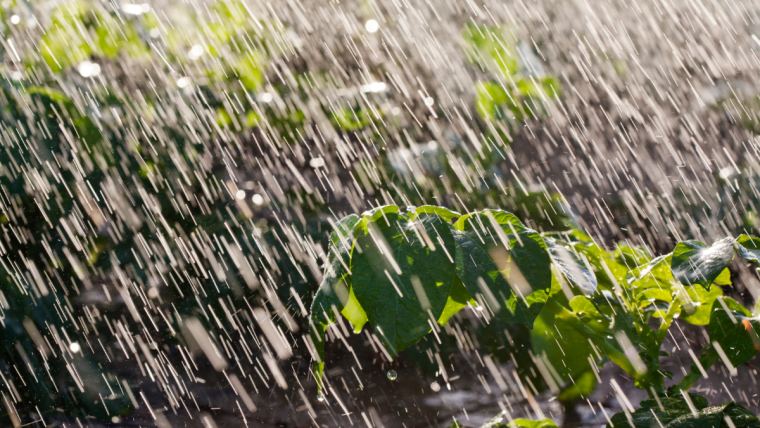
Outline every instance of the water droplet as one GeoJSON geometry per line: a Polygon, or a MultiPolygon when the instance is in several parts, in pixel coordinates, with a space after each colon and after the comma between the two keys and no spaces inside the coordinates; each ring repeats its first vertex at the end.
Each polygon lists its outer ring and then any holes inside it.
{"type": "Polygon", "coordinates": [[[14,25],[18,25],[20,23],[21,19],[19,15],[18,15],[15,14],[10,17],[10,23],[14,25]]]}
{"type": "Polygon", "coordinates": [[[319,402],[323,402],[327,399],[326,398],[323,394],[319,394],[317,397],[317,401],[319,402]]]}
{"type": "Polygon", "coordinates": [[[390,381],[395,381],[398,377],[398,375],[396,371],[392,369],[391,369],[386,372],[386,378],[390,381]]]}
{"type": "Polygon", "coordinates": [[[440,384],[436,381],[435,381],[430,384],[430,389],[434,392],[439,392],[441,388],[440,384]]]}
{"type": "Polygon", "coordinates": [[[257,97],[260,102],[264,103],[268,103],[272,102],[274,97],[272,93],[267,92],[263,92],[257,97]]]}
{"type": "Polygon", "coordinates": [[[241,200],[245,199],[246,195],[244,190],[240,189],[236,191],[235,195],[235,199],[237,200],[241,200]]]}
{"type": "Polygon", "coordinates": [[[191,60],[196,60],[200,58],[204,53],[204,49],[200,44],[196,44],[192,46],[192,47],[188,52],[188,58],[191,60]]]}
{"type": "Polygon", "coordinates": [[[362,93],[379,93],[387,91],[387,84],[384,82],[377,81],[375,82],[371,82],[362,86],[360,89],[362,93]]]}
{"type": "Polygon", "coordinates": [[[365,27],[366,31],[370,33],[374,33],[378,31],[380,27],[380,25],[378,21],[374,19],[370,19],[365,22],[365,27]]]}
{"type": "Polygon", "coordinates": [[[313,168],[318,168],[323,167],[325,166],[325,162],[323,158],[321,157],[314,157],[316,158],[312,158],[309,162],[309,165],[313,168]]]}
{"type": "Polygon", "coordinates": [[[147,292],[147,296],[152,299],[155,299],[159,297],[159,292],[157,287],[150,287],[147,292]]]}
{"type": "Polygon", "coordinates": [[[81,347],[78,342],[72,342],[71,344],[70,342],[69,348],[70,352],[75,353],[77,353],[81,351],[81,347]]]}
{"type": "Polygon", "coordinates": [[[191,80],[187,77],[179,77],[181,78],[177,79],[176,83],[179,88],[184,88],[182,89],[189,87],[191,83],[191,80]]]}
{"type": "Polygon", "coordinates": [[[254,205],[260,206],[261,205],[264,203],[264,197],[261,195],[257,193],[258,194],[254,194],[251,199],[254,205]]]}
{"type": "Polygon", "coordinates": [[[150,11],[150,5],[146,3],[126,3],[122,5],[121,9],[123,13],[129,15],[138,16],[146,13],[150,11]]]}
{"type": "Polygon", "coordinates": [[[87,60],[82,62],[78,65],[77,70],[81,76],[86,78],[95,77],[99,75],[101,71],[101,66],[98,64],[87,60]]]}

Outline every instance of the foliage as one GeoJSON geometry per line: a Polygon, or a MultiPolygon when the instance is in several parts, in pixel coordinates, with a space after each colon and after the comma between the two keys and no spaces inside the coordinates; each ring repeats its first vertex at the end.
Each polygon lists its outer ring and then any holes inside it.
{"type": "MultiPolygon", "coordinates": [[[[471,62],[492,76],[492,80],[479,81],[476,86],[476,110],[481,119],[487,122],[501,122],[511,128],[529,119],[534,119],[544,114],[549,101],[558,98],[560,93],[560,85],[555,77],[544,73],[538,59],[519,49],[520,45],[501,28],[492,26],[471,24],[465,29],[464,34],[468,57],[471,62]]],[[[496,132],[509,142],[509,136],[500,131],[496,132]]]]}
{"type": "MultiPolygon", "coordinates": [[[[654,400],[677,400],[696,378],[697,367],[670,391],[664,387],[672,375],[661,369],[662,345],[670,326],[676,319],[705,328],[712,344],[703,351],[700,361],[703,369],[723,358],[736,367],[749,361],[760,350],[760,323],[752,313],[732,298],[724,296],[720,288],[730,284],[729,264],[737,257],[756,263],[760,240],[747,235],[722,239],[709,246],[697,241],[680,242],[671,253],[652,258],[642,249],[621,245],[611,251],[604,249],[579,229],[539,233],[527,227],[513,214],[499,210],[485,210],[462,214],[437,206],[408,207],[384,206],[358,216],[352,215],[340,221],[331,238],[329,265],[311,309],[316,378],[323,384],[325,332],[341,316],[358,332],[369,325],[390,359],[422,338],[467,306],[479,306],[492,317],[501,313],[511,325],[528,327],[534,362],[548,388],[565,401],[592,393],[598,374],[598,366],[610,360],[632,378],[636,386],[647,391],[654,400]]],[[[726,415],[744,420],[742,410],[734,405],[708,409],[705,402],[699,415],[672,414],[673,424],[685,424],[726,415]]]]}

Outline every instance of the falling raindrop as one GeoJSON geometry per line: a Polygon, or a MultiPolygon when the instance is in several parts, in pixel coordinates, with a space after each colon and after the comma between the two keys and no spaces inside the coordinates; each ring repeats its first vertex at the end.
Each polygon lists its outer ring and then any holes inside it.
{"type": "Polygon", "coordinates": [[[381,93],[386,91],[388,86],[385,82],[376,81],[363,85],[360,89],[362,93],[381,93]]]}
{"type": "Polygon", "coordinates": [[[379,22],[374,19],[370,19],[365,22],[365,28],[367,32],[371,33],[375,33],[379,30],[380,26],[379,22]]]}
{"type": "Polygon", "coordinates": [[[263,204],[264,202],[264,197],[260,194],[257,193],[253,195],[251,199],[253,204],[259,206],[263,204]]]}
{"type": "Polygon", "coordinates": [[[325,166],[325,162],[323,158],[321,157],[314,157],[316,158],[312,158],[309,162],[309,165],[313,168],[320,168],[325,166]]]}
{"type": "Polygon", "coordinates": [[[204,53],[205,52],[203,46],[199,44],[194,44],[188,52],[188,58],[191,60],[196,60],[200,58],[204,53]]]}
{"type": "Polygon", "coordinates": [[[89,78],[98,76],[101,72],[101,66],[97,63],[87,60],[82,62],[77,66],[77,70],[82,77],[89,78]]]}
{"type": "Polygon", "coordinates": [[[78,342],[72,342],[69,344],[69,348],[70,352],[74,353],[78,353],[81,351],[81,347],[78,342]]]}
{"type": "Polygon", "coordinates": [[[150,11],[150,5],[146,3],[123,3],[121,9],[123,13],[129,15],[138,16],[146,13],[150,11]]]}
{"type": "Polygon", "coordinates": [[[398,376],[397,370],[391,369],[386,372],[386,377],[389,381],[393,381],[397,380],[398,376]]]}

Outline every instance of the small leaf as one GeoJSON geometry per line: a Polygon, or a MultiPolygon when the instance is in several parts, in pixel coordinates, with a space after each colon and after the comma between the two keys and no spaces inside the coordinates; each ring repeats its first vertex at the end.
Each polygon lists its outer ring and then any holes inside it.
{"type": "Polygon", "coordinates": [[[708,247],[700,241],[684,241],[677,244],[673,252],[671,268],[674,276],[684,285],[699,284],[709,288],[722,272],[730,263],[734,256],[734,238],[725,238],[708,247]]]}
{"type": "Polygon", "coordinates": [[[578,253],[573,251],[562,245],[560,245],[554,240],[547,240],[549,247],[549,253],[553,263],[564,277],[584,295],[591,295],[596,291],[597,285],[597,279],[587,260],[580,257],[578,253]]]}
{"type": "Polygon", "coordinates": [[[760,238],[750,235],[742,234],[736,239],[738,254],[746,260],[760,265],[760,238]]]}

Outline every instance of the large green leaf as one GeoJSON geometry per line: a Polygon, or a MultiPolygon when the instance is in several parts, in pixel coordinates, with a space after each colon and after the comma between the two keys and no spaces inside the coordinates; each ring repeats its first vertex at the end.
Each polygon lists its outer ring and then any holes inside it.
{"type": "MultiPolygon", "coordinates": [[[[611,418],[611,422],[608,426],[616,428],[645,428],[665,426],[682,415],[691,414],[690,406],[683,396],[677,395],[668,397],[658,397],[657,400],[651,399],[642,401],[639,408],[629,414],[622,412],[616,414],[611,418]]],[[[696,410],[702,410],[708,406],[708,402],[704,397],[694,394],[689,394],[689,400],[696,410]]]]}
{"type": "Polygon", "coordinates": [[[735,403],[730,403],[719,406],[708,407],[707,401],[704,397],[694,394],[689,394],[689,402],[683,396],[659,397],[655,400],[651,399],[642,401],[640,407],[630,414],[623,412],[617,413],[611,418],[611,422],[608,426],[616,428],[648,428],[652,427],[675,428],[687,428],[754,427],[760,427],[760,421],[747,409],[735,403]]]}
{"type": "MultiPolygon", "coordinates": [[[[760,348],[760,323],[757,318],[753,318],[748,310],[742,305],[733,299],[726,297],[721,297],[714,302],[708,330],[711,342],[718,345],[732,365],[737,366],[745,363],[754,357],[760,348]]],[[[715,350],[710,352],[720,352],[715,350]]]]}
{"type": "Polygon", "coordinates": [[[365,216],[356,231],[355,248],[351,259],[352,289],[367,315],[369,323],[375,328],[392,355],[413,344],[431,330],[431,321],[436,322],[443,312],[453,286],[457,280],[453,258],[455,253],[455,244],[450,224],[444,221],[440,217],[424,213],[409,221],[407,214],[385,211],[365,216]]]}

